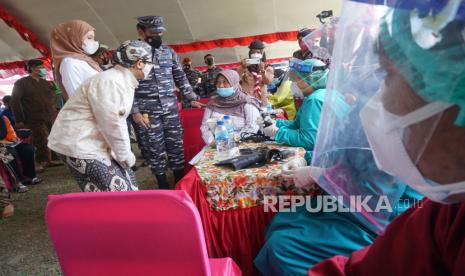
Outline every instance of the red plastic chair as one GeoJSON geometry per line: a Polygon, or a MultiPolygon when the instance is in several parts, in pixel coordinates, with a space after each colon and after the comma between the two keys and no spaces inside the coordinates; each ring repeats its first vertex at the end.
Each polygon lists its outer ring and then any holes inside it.
{"type": "Polygon", "coordinates": [[[189,196],[183,191],[140,191],[136,192],[121,192],[79,193],[49,196],[46,212],[46,219],[48,230],[64,275],[180,275],[184,276],[227,275],[242,275],[240,270],[231,258],[215,259],[208,259],[204,234],[199,213],[189,196]]]}
{"type": "Polygon", "coordinates": [[[180,118],[182,126],[184,130],[183,140],[185,160],[185,172],[189,171],[191,167],[188,163],[191,159],[201,151],[205,144],[202,138],[201,130],[200,129],[205,109],[185,109],[180,111],[180,118]]]}
{"type": "Polygon", "coordinates": [[[208,103],[210,100],[210,98],[200,98],[199,101],[204,104],[208,104],[208,103]]]}

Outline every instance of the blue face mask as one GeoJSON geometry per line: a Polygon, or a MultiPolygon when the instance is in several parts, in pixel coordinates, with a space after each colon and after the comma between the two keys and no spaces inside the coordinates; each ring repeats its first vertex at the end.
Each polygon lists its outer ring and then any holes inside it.
{"type": "Polygon", "coordinates": [[[234,89],[233,87],[229,87],[227,88],[217,88],[217,94],[221,97],[228,97],[233,95],[234,93],[234,89]]]}

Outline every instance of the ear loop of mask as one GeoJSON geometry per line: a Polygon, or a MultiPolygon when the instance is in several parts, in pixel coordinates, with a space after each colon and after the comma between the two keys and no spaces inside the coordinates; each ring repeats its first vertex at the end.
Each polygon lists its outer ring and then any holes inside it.
{"type": "Polygon", "coordinates": [[[148,61],[141,60],[144,64],[144,66],[141,70],[143,71],[145,68],[145,66],[149,66],[153,67],[153,65],[154,63],[150,61],[146,60],[148,61]]]}
{"type": "Polygon", "coordinates": [[[420,122],[440,113],[453,106],[453,104],[440,102],[434,102],[426,105],[422,107],[403,116],[399,116],[399,118],[386,126],[387,132],[393,131],[393,130],[401,128],[402,129],[407,127],[413,124],[420,122]]]}

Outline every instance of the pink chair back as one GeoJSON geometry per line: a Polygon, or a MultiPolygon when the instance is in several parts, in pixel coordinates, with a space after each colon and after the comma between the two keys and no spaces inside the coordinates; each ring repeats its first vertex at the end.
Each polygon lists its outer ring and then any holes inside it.
{"type": "Polygon", "coordinates": [[[195,276],[211,275],[202,225],[198,212],[189,196],[183,191],[139,191],[133,192],[76,193],[61,195],[53,195],[49,196],[46,214],[46,220],[49,233],[51,238],[64,275],[180,275],[195,276]]]}

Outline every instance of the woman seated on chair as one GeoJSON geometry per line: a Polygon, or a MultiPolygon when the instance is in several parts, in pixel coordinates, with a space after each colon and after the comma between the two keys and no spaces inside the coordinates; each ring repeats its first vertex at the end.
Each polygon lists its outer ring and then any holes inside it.
{"type": "MultiPolygon", "coordinates": [[[[34,147],[30,144],[22,142],[17,136],[15,131],[12,126],[9,120],[5,115],[0,122],[0,142],[5,146],[7,150],[14,158],[8,165],[9,165],[18,181],[25,185],[38,184],[41,180],[37,177],[35,169],[35,158],[34,147]]],[[[27,190],[20,183],[18,191],[27,190]]]]}
{"type": "Polygon", "coordinates": [[[261,115],[259,110],[260,106],[259,102],[255,99],[243,93],[240,84],[240,78],[238,73],[233,70],[224,70],[217,75],[216,82],[217,92],[218,96],[212,99],[208,104],[205,111],[201,127],[202,137],[206,144],[211,144],[214,140],[214,134],[210,128],[208,121],[212,119],[222,119],[226,115],[230,116],[235,129],[236,136],[239,136],[243,133],[257,133],[259,127],[256,122],[261,115]]]}

